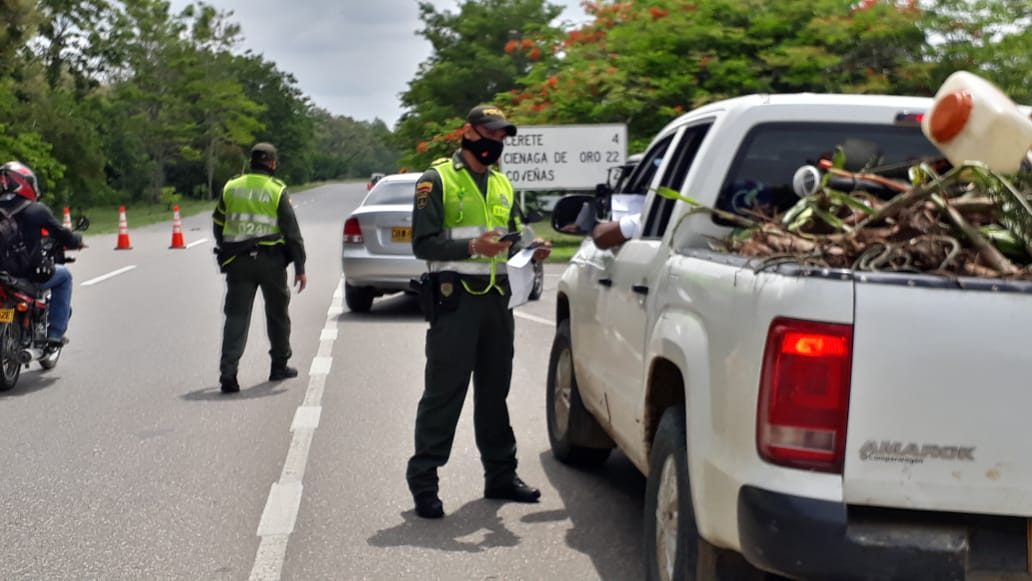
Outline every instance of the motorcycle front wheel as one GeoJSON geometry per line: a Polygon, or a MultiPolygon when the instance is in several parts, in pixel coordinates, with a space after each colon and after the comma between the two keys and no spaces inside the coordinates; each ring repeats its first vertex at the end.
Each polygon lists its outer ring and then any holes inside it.
{"type": "Polygon", "coordinates": [[[12,389],[17,383],[21,370],[21,364],[19,360],[19,354],[21,350],[20,327],[16,322],[0,324],[0,391],[6,391],[12,389]]]}

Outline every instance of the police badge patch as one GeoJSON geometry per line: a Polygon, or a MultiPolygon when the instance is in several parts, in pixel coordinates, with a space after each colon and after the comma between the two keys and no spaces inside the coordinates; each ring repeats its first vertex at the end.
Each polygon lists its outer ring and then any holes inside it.
{"type": "Polygon", "coordinates": [[[430,194],[433,188],[433,184],[430,180],[417,183],[416,188],[416,209],[424,209],[428,204],[430,194]]]}
{"type": "Polygon", "coordinates": [[[454,290],[453,284],[449,282],[441,283],[440,288],[441,295],[446,298],[450,297],[453,294],[454,290]]]}

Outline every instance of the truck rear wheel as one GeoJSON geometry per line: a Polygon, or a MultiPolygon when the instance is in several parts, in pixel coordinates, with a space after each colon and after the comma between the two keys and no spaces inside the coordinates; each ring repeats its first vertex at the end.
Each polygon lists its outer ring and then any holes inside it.
{"type": "Polygon", "coordinates": [[[710,578],[697,575],[700,544],[691,497],[686,451],[685,409],[681,405],[666,409],[660,421],[650,456],[644,513],[644,556],[647,581],[704,581],[710,578]]]}
{"type": "Polygon", "coordinates": [[[569,319],[559,323],[554,340],[549,361],[546,401],[548,435],[554,457],[563,463],[590,466],[602,464],[611,453],[612,441],[583,405],[577,385],[574,369],[569,319]],[[596,446],[585,446],[589,442],[596,446]]]}

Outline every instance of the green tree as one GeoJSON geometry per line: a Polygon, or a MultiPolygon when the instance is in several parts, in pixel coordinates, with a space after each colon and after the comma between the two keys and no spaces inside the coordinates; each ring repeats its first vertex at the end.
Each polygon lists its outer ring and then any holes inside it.
{"type": "Polygon", "coordinates": [[[955,70],[967,70],[991,80],[1018,103],[1032,104],[1032,84],[1029,76],[1032,69],[1032,4],[1026,0],[934,0],[926,11],[922,22],[931,42],[931,59],[934,64],[934,79],[937,85],[955,70]]]}
{"type": "Polygon", "coordinates": [[[604,1],[585,5],[594,20],[568,33],[556,48],[559,58],[540,63],[522,79],[520,89],[498,96],[524,123],[625,122],[629,127],[633,149],[640,149],[655,132],[678,113],[715,100],[758,92],[891,92],[926,93],[930,91],[928,67],[922,60],[926,45],[918,21],[921,13],[911,5],[888,2],[854,2],[850,0],[700,0],[693,2],[655,0],[648,2],[604,1]]]}
{"type": "Polygon", "coordinates": [[[457,140],[456,128],[461,127],[463,117],[474,105],[489,101],[497,94],[515,88],[517,80],[528,72],[535,61],[547,56],[541,51],[516,51],[513,47],[546,42],[558,38],[560,31],[550,24],[562,9],[543,0],[465,0],[459,4],[457,13],[439,11],[427,1],[419,4],[424,28],[418,33],[430,42],[433,54],[421,65],[415,77],[401,96],[404,113],[396,130],[399,145],[408,152],[403,162],[414,167],[423,167],[436,157],[450,153],[457,140]]]}
{"type": "MultiPolygon", "coordinates": [[[[263,128],[258,118],[264,108],[246,96],[243,84],[235,77],[233,69],[237,62],[229,51],[238,43],[239,26],[228,22],[228,14],[220,12],[209,6],[202,5],[195,12],[192,6],[183,15],[196,17],[192,25],[191,39],[200,61],[187,73],[192,77],[187,88],[197,124],[202,132],[197,136],[202,145],[207,198],[213,199],[216,193],[215,182],[219,154],[232,146],[251,143],[256,132],[263,128]]],[[[184,157],[188,157],[193,151],[184,149],[184,157]]],[[[231,175],[223,175],[221,181],[226,181],[231,175]]]]}
{"type": "MultiPolygon", "coordinates": [[[[280,177],[291,184],[308,182],[312,177],[312,157],[314,149],[314,118],[310,101],[299,88],[295,77],[278,69],[275,63],[266,61],[259,55],[248,52],[235,58],[234,71],[241,83],[248,98],[261,106],[264,110],[256,116],[263,128],[255,134],[255,140],[271,142],[276,145],[280,158],[277,172],[280,177]]],[[[246,150],[242,148],[238,156],[237,171],[243,166],[246,150]]]]}

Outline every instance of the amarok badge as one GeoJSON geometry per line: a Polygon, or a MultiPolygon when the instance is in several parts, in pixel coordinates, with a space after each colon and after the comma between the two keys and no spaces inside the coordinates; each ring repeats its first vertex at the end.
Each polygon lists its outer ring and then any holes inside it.
{"type": "Polygon", "coordinates": [[[449,282],[443,282],[440,286],[440,291],[442,296],[446,298],[450,297],[453,294],[454,290],[453,284],[449,282]]]}

